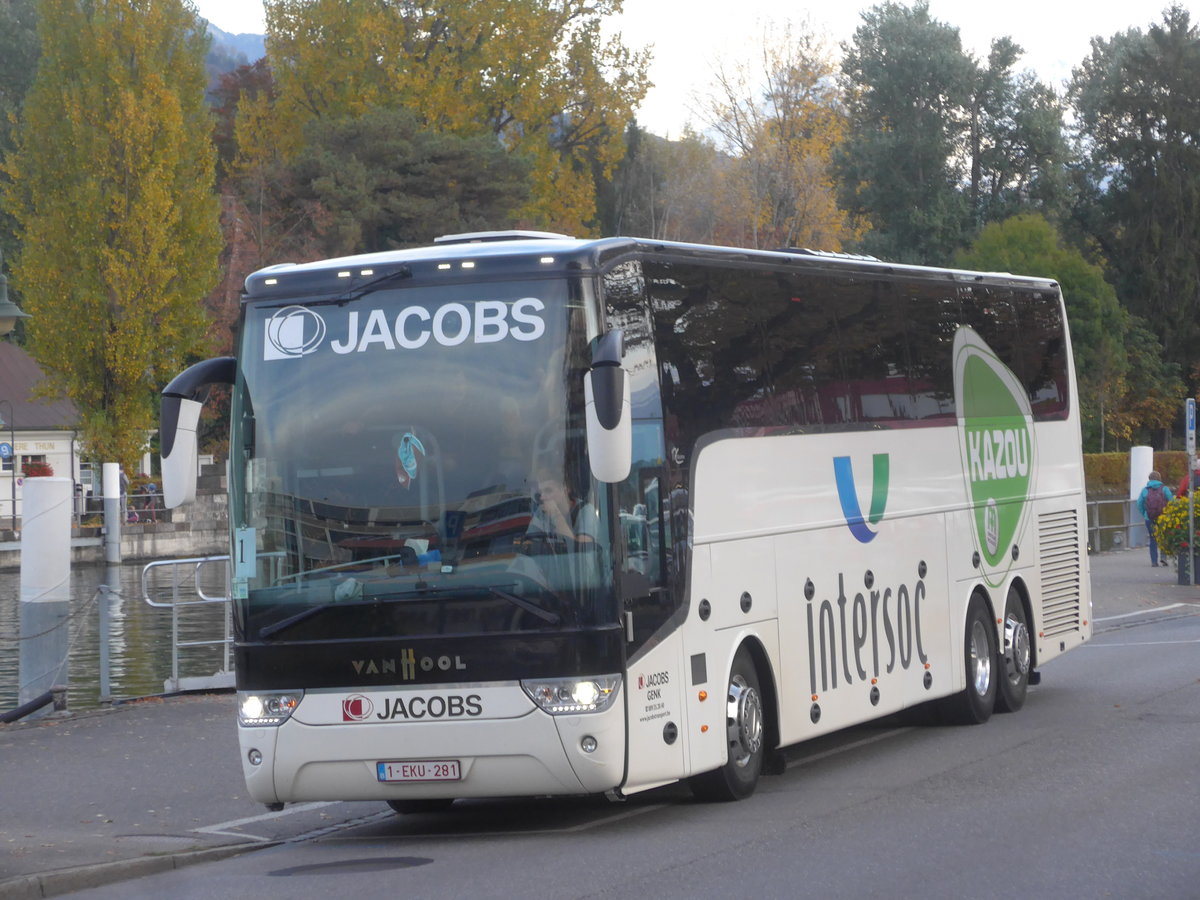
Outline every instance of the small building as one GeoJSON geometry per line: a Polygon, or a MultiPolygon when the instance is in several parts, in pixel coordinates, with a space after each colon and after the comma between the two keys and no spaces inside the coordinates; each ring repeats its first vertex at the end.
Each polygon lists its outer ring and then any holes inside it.
{"type": "Polygon", "coordinates": [[[0,341],[0,528],[11,529],[15,520],[20,518],[24,475],[31,464],[40,463],[50,466],[55,476],[72,478],[81,504],[83,495],[92,491],[91,470],[81,466],[77,428],[80,414],[68,399],[47,399],[35,396],[35,389],[46,377],[33,358],[20,347],[7,341],[0,341]]]}

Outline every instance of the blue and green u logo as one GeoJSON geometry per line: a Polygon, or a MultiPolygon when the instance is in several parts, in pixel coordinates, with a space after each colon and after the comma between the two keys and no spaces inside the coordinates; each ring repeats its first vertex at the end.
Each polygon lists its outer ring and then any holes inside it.
{"type": "Polygon", "coordinates": [[[863,543],[870,542],[877,534],[873,527],[879,523],[884,515],[888,492],[890,468],[888,453],[873,454],[873,479],[869,514],[865,520],[862,514],[854,479],[851,461],[849,456],[835,457],[833,461],[838,494],[844,516],[851,532],[857,540],[863,543]]]}

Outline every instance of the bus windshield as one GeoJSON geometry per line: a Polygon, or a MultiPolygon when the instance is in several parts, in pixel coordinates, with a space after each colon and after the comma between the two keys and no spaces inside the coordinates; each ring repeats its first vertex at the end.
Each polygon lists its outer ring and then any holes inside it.
{"type": "Polygon", "coordinates": [[[590,627],[615,622],[607,504],[590,474],[583,433],[583,376],[588,364],[588,318],[572,284],[561,279],[393,287],[343,302],[316,299],[250,304],[245,311],[231,426],[231,518],[237,550],[234,590],[243,641],[292,641],[486,633],[590,627]]]}

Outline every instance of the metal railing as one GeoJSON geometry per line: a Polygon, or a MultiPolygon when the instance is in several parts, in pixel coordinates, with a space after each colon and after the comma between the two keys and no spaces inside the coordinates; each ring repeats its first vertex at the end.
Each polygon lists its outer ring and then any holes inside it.
{"type": "Polygon", "coordinates": [[[233,642],[229,555],[156,561],[148,564],[142,569],[141,584],[143,598],[151,607],[172,609],[172,640],[171,677],[163,686],[169,692],[232,686],[231,648],[233,642]],[[223,627],[224,634],[220,638],[180,641],[180,612],[186,608],[214,604],[224,604],[223,627]],[[180,678],[180,652],[188,649],[221,645],[223,649],[221,669],[211,676],[180,678]],[[155,591],[155,574],[164,569],[170,573],[169,600],[161,599],[162,594],[155,591]],[[206,577],[211,590],[211,585],[219,580],[223,590],[223,596],[215,596],[206,592],[204,586],[206,577]],[[209,567],[218,565],[222,567],[220,574],[215,576],[209,567]],[[153,591],[159,599],[152,596],[153,591]]]}
{"type": "MultiPolygon", "coordinates": [[[[152,524],[161,522],[166,523],[172,521],[172,510],[166,508],[162,493],[153,494],[128,494],[124,496],[125,524],[152,524]]],[[[88,521],[100,521],[104,514],[104,498],[98,495],[86,495],[78,498],[73,513],[73,524],[80,525],[88,521]]],[[[0,497],[0,508],[3,508],[3,499],[0,497]]]]}
{"type": "Polygon", "coordinates": [[[1138,512],[1134,501],[1121,497],[1109,499],[1087,500],[1088,537],[1089,553],[1145,546],[1148,540],[1143,518],[1138,512]]]}

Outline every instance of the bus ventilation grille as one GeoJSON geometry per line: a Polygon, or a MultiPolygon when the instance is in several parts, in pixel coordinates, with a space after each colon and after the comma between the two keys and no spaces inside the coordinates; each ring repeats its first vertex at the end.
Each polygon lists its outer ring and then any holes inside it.
{"type": "Polygon", "coordinates": [[[1039,515],[1038,532],[1041,566],[1042,632],[1048,637],[1078,631],[1080,627],[1081,574],[1080,543],[1077,512],[1071,509],[1039,515]]]}

